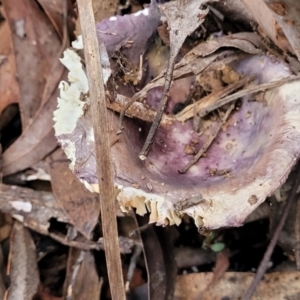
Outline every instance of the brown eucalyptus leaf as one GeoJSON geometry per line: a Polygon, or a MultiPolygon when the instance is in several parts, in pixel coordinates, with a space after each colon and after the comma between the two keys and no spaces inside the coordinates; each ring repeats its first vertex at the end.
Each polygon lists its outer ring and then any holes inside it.
{"type": "Polygon", "coordinates": [[[21,95],[25,95],[25,99],[20,99],[21,114],[24,130],[22,134],[12,146],[8,148],[3,157],[3,174],[8,175],[27,168],[41,160],[58,145],[54,136],[52,114],[56,106],[56,100],[58,95],[57,86],[63,75],[64,69],[58,60],[67,44],[67,36],[64,36],[62,43],[60,41],[48,19],[40,10],[33,0],[24,0],[21,4],[19,9],[17,9],[18,5],[14,5],[14,1],[4,3],[12,27],[18,24],[17,30],[13,34],[18,72],[21,79],[19,83],[21,95]],[[31,108],[31,101],[39,104],[31,108]],[[21,49],[22,46],[24,51],[17,52],[16,49],[21,49]],[[25,106],[27,110],[24,115],[23,106],[25,106]],[[29,75],[26,75],[29,69],[29,75]]]}
{"type": "Polygon", "coordinates": [[[0,247],[0,299],[4,299],[5,289],[6,291],[4,278],[5,270],[5,262],[3,254],[2,247],[0,247]]]}
{"type": "Polygon", "coordinates": [[[59,94],[58,89],[45,104],[37,114],[27,128],[23,131],[21,136],[3,153],[3,175],[9,175],[25,169],[38,162],[42,159],[57,146],[57,141],[54,135],[53,126],[52,113],[56,107],[56,100],[59,94]]]}
{"type": "MultiPolygon", "coordinates": [[[[263,31],[265,35],[269,38],[280,48],[284,51],[289,51],[293,54],[293,49],[290,43],[275,17],[274,13],[272,11],[264,0],[242,0],[250,13],[259,25],[263,31]]],[[[276,2],[281,6],[280,2],[276,2]]],[[[293,3],[294,5],[294,1],[290,1],[293,3]]]]}
{"type": "Polygon", "coordinates": [[[207,2],[206,0],[195,0],[193,1],[172,1],[164,4],[160,6],[161,11],[165,16],[167,20],[169,30],[170,38],[171,53],[170,56],[176,56],[187,36],[188,36],[198,27],[203,23],[204,19],[208,12],[208,8],[204,10],[199,7],[207,2]]]}
{"type": "MultiPolygon", "coordinates": [[[[200,299],[201,295],[206,300],[235,299],[240,299],[250,284],[254,276],[254,273],[231,272],[227,272],[219,282],[217,282],[214,288],[210,289],[207,293],[203,294],[204,289],[214,276],[212,272],[207,273],[196,273],[180,276],[177,277],[177,281],[174,300],[189,300],[200,299]]],[[[299,276],[299,272],[275,272],[273,273],[265,274],[263,279],[258,286],[256,291],[251,299],[254,300],[293,299],[300,299],[299,276]]]]}
{"type": "Polygon", "coordinates": [[[300,60],[300,41],[299,37],[300,25],[299,13],[300,9],[300,1],[286,0],[277,1],[271,0],[266,1],[268,8],[273,12],[273,15],[280,26],[282,30],[299,60],[300,60]]]}
{"type": "MultiPolygon", "coordinates": [[[[55,90],[48,101],[46,101],[39,111],[36,114],[34,118],[27,128],[23,131],[21,136],[17,140],[17,141],[6,150],[3,155],[3,172],[4,176],[23,170],[42,160],[45,156],[57,147],[57,141],[54,135],[53,124],[53,112],[56,108],[57,104],[57,98],[59,94],[59,90],[55,90]]],[[[68,75],[65,69],[61,79],[63,79],[68,75]]]]}
{"type": "Polygon", "coordinates": [[[90,251],[84,251],[72,248],[70,248],[69,256],[68,258],[67,277],[65,287],[65,299],[72,300],[82,300],[80,299],[99,300],[100,296],[101,288],[102,284],[97,273],[94,256],[90,251]]]}
{"type": "Polygon", "coordinates": [[[178,69],[178,67],[192,62],[192,60],[197,58],[207,56],[215,52],[219,49],[223,47],[230,47],[241,50],[246,53],[253,54],[257,54],[262,53],[262,49],[265,49],[262,43],[259,39],[256,34],[249,32],[242,32],[229,35],[225,35],[199,44],[186,54],[184,57],[176,66],[178,69]]]}
{"type": "MultiPolygon", "coordinates": [[[[20,97],[20,109],[23,128],[32,122],[32,120],[41,105],[43,92],[50,72],[57,59],[57,54],[61,47],[61,43],[54,29],[46,16],[39,7],[35,1],[31,0],[5,0],[3,3],[11,30],[15,53],[21,99],[20,97]]],[[[56,78],[57,82],[60,78],[56,78]]]]}
{"type": "Polygon", "coordinates": [[[54,0],[50,1],[44,0],[38,0],[38,2],[42,7],[54,28],[61,40],[63,40],[64,36],[64,32],[63,34],[64,29],[66,20],[64,20],[65,16],[67,19],[67,25],[69,30],[67,31],[71,32],[74,28],[74,20],[71,19],[76,17],[75,16],[75,12],[72,6],[72,4],[70,0],[54,0]]]}
{"type": "Polygon", "coordinates": [[[59,148],[47,158],[48,168],[50,174],[53,191],[59,204],[71,219],[76,229],[89,239],[92,231],[98,221],[100,207],[98,195],[87,190],[83,184],[79,180],[72,172],[69,168],[70,161],[67,158],[64,152],[59,148]]]}
{"type": "Polygon", "coordinates": [[[9,104],[16,103],[19,101],[19,88],[18,83],[16,79],[16,70],[15,59],[12,41],[11,36],[11,32],[8,24],[6,21],[0,24],[0,40],[5,42],[0,42],[0,115],[9,104]]]}
{"type": "Polygon", "coordinates": [[[245,4],[241,1],[231,0],[227,0],[225,1],[220,1],[212,4],[212,6],[216,8],[218,10],[226,17],[230,20],[232,21],[236,21],[244,23],[249,24],[255,20],[253,18],[245,6],[245,4]]]}
{"type": "Polygon", "coordinates": [[[39,276],[37,263],[36,250],[31,236],[28,230],[20,223],[16,221],[14,225],[13,230],[11,235],[10,246],[10,253],[9,257],[8,270],[7,272],[10,277],[10,286],[6,295],[5,300],[32,300],[33,297],[37,292],[39,284],[39,276]]]}

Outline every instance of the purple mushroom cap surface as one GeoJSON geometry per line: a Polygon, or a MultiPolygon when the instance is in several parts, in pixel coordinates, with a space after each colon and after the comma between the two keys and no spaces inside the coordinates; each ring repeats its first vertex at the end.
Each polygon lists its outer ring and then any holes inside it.
{"type": "MultiPolygon", "coordinates": [[[[185,213],[193,217],[197,226],[212,229],[227,226],[237,226],[242,225],[246,217],[284,182],[299,157],[300,149],[300,81],[295,81],[261,93],[263,101],[258,101],[255,94],[250,94],[240,99],[239,109],[232,113],[203,157],[184,174],[178,172],[194,157],[186,153],[185,149],[191,144],[197,152],[204,145],[211,134],[216,130],[217,122],[209,118],[203,118],[201,125],[201,134],[194,132],[192,119],[183,123],[176,121],[169,125],[159,127],[146,161],[141,161],[138,156],[146,137],[151,124],[135,118],[125,118],[120,141],[111,147],[115,176],[114,180],[118,193],[117,199],[124,211],[134,207],[140,215],[150,211],[150,221],[162,225],[180,223],[181,216],[185,213]]],[[[88,93],[88,88],[84,68],[79,71],[81,62],[79,56],[73,51],[73,62],[76,68],[71,66],[66,56],[62,61],[70,71],[70,83],[61,83],[61,94],[58,100],[58,108],[54,115],[56,135],[71,162],[70,166],[74,173],[90,190],[97,191],[96,160],[94,152],[94,140],[89,99],[82,100],[79,95],[88,93]],[[62,120],[65,115],[71,115],[75,116],[67,130],[63,129],[62,120]]],[[[230,67],[240,75],[252,75],[255,79],[248,85],[256,85],[282,79],[292,74],[286,64],[270,56],[260,55],[253,55],[231,63],[230,67]]],[[[175,105],[180,102],[184,102],[188,95],[195,75],[173,81],[166,111],[170,116],[175,105]]],[[[145,100],[150,107],[157,109],[162,96],[162,87],[157,87],[149,91],[145,100]]],[[[115,139],[119,124],[119,115],[108,110],[111,141],[115,139]]],[[[109,31],[109,22],[96,26],[109,31]]],[[[106,44],[102,33],[101,41],[106,44]]],[[[109,46],[114,43],[110,39],[109,46]]]]}

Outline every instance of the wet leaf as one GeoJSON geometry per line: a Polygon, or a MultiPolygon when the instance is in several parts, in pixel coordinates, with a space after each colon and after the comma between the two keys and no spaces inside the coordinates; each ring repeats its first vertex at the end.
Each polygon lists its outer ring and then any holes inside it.
{"type": "Polygon", "coordinates": [[[8,290],[6,295],[5,300],[32,300],[33,296],[37,293],[39,282],[39,276],[37,262],[36,251],[34,243],[28,230],[20,223],[16,221],[14,225],[13,230],[11,235],[10,248],[10,253],[8,267],[8,272],[7,272],[10,277],[10,286],[8,290]]]}
{"type": "Polygon", "coordinates": [[[96,193],[92,193],[86,189],[84,185],[79,180],[71,171],[69,168],[69,161],[63,151],[59,147],[51,156],[47,158],[49,172],[52,179],[51,182],[54,193],[59,204],[69,216],[77,230],[88,238],[89,238],[92,231],[98,221],[100,209],[99,199],[96,193]]]}

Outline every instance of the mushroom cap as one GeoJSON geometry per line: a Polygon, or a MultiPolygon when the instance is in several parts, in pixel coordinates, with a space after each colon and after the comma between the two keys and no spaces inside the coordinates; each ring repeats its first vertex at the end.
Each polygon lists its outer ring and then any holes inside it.
{"type": "MultiPolygon", "coordinates": [[[[195,134],[191,119],[183,123],[175,121],[171,124],[158,129],[154,142],[146,160],[142,162],[138,156],[151,124],[134,118],[126,118],[120,141],[111,147],[112,159],[115,175],[114,180],[118,193],[117,199],[124,211],[134,207],[140,215],[150,211],[150,222],[155,222],[160,225],[179,224],[184,213],[193,217],[198,227],[212,229],[227,226],[241,226],[246,217],[284,182],[299,156],[300,148],[300,83],[297,81],[263,92],[263,101],[255,101],[255,95],[248,95],[240,99],[241,103],[240,109],[232,114],[206,153],[187,173],[181,175],[178,171],[190,161],[192,156],[187,154],[185,149],[189,146],[199,150],[218,125],[210,118],[202,121],[202,135],[195,134]]],[[[99,192],[96,171],[96,160],[94,152],[94,136],[88,94],[88,84],[80,57],[75,51],[68,49],[61,62],[70,70],[69,77],[70,84],[63,81],[60,85],[60,98],[58,98],[58,108],[54,114],[55,128],[56,135],[71,162],[70,166],[75,175],[92,191],[99,192]]],[[[261,55],[253,55],[233,63],[229,66],[238,73],[245,75],[254,75],[255,79],[251,84],[265,83],[290,76],[291,72],[286,64],[272,57],[261,55]]],[[[194,76],[176,80],[171,87],[167,110],[170,114],[177,102],[183,102],[189,93],[194,76]]],[[[115,140],[120,118],[113,111],[108,111],[109,128],[111,143],[115,140]]],[[[158,87],[148,91],[146,103],[156,109],[162,95],[162,88],[158,87]]]]}

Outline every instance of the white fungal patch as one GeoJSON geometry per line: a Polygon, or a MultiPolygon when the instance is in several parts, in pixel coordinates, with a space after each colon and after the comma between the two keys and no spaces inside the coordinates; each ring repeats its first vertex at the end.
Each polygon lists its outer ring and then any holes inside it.
{"type": "Polygon", "coordinates": [[[65,145],[66,146],[62,145],[64,150],[67,157],[67,158],[71,160],[71,164],[70,162],[69,167],[73,172],[76,160],[76,150],[75,143],[69,140],[68,140],[65,145]]]}
{"type": "Polygon", "coordinates": [[[116,21],[117,19],[117,17],[115,16],[113,16],[109,18],[109,21],[116,21]]]}
{"type": "Polygon", "coordinates": [[[24,222],[24,216],[19,215],[15,214],[12,214],[12,217],[22,223],[24,222]]]}
{"type": "Polygon", "coordinates": [[[83,42],[82,35],[81,35],[77,37],[77,40],[76,40],[71,43],[72,47],[78,50],[83,49],[83,42]]]}
{"type": "Polygon", "coordinates": [[[20,211],[27,212],[25,213],[30,213],[32,210],[32,204],[29,202],[20,201],[16,200],[17,201],[10,201],[10,203],[13,209],[20,211]]]}
{"type": "Polygon", "coordinates": [[[139,15],[149,16],[149,9],[147,8],[144,9],[139,11],[133,14],[135,16],[141,16],[139,15]]]}
{"type": "Polygon", "coordinates": [[[86,76],[83,71],[79,56],[72,50],[66,50],[64,54],[64,59],[61,60],[65,66],[70,68],[69,76],[68,77],[70,81],[70,85],[64,81],[60,82],[59,86],[60,92],[60,96],[58,99],[58,109],[54,113],[54,117],[53,119],[55,123],[54,127],[56,135],[69,134],[73,132],[76,127],[77,121],[84,113],[83,109],[85,102],[80,100],[81,95],[88,92],[88,85],[86,76]]]}
{"type": "MultiPolygon", "coordinates": [[[[89,104],[88,92],[89,92],[88,80],[82,64],[81,57],[72,49],[66,49],[64,52],[64,57],[59,61],[69,70],[68,77],[69,83],[61,81],[59,85],[60,95],[58,99],[58,108],[54,113],[54,119],[55,123],[54,127],[56,135],[57,136],[64,134],[70,134],[75,130],[78,119],[84,114],[84,105],[89,104]]],[[[101,60],[102,62],[104,83],[106,83],[111,75],[111,72],[109,58],[106,50],[104,46],[100,45],[101,60]]],[[[83,49],[83,45],[82,36],[79,36],[77,40],[72,43],[73,47],[78,50],[83,49]]]]}

